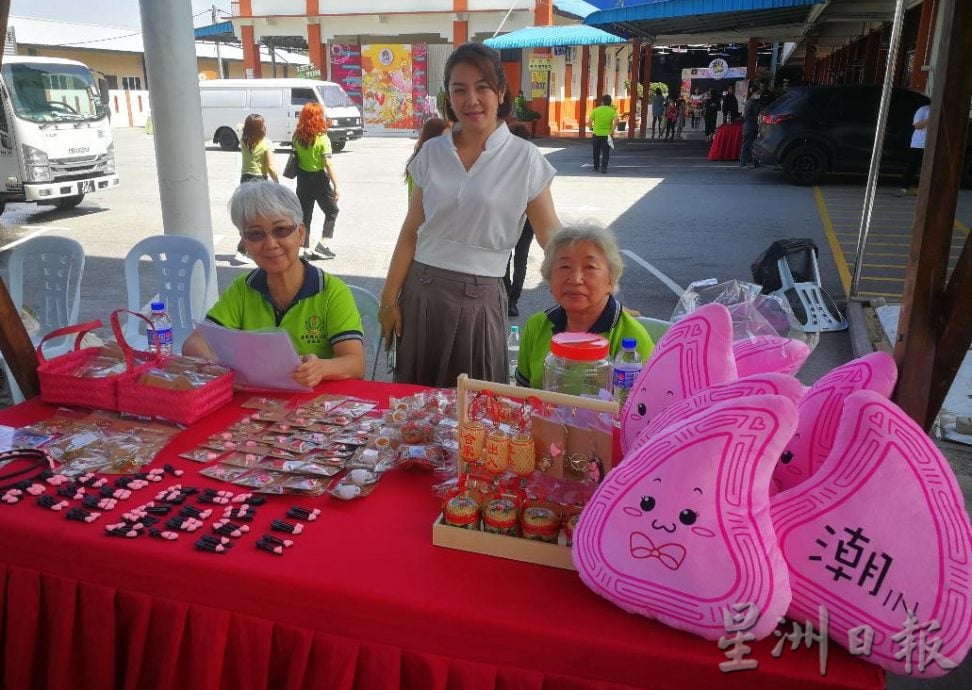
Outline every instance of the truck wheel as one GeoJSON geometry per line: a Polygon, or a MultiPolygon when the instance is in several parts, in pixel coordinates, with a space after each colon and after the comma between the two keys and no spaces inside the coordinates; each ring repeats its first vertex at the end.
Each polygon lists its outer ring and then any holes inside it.
{"type": "Polygon", "coordinates": [[[340,152],[344,150],[346,146],[346,141],[340,141],[336,142],[332,142],[332,148],[333,152],[340,152]]]}
{"type": "Polygon", "coordinates": [[[223,151],[235,151],[238,147],[238,139],[235,133],[230,129],[224,128],[217,134],[217,141],[223,151]]]}
{"type": "Polygon", "coordinates": [[[800,185],[811,185],[819,183],[824,177],[827,171],[827,158],[824,152],[817,146],[810,144],[804,144],[794,148],[787,153],[783,162],[783,172],[791,182],[800,185]]]}
{"type": "Polygon", "coordinates": [[[60,210],[66,210],[74,208],[80,204],[84,198],[84,194],[79,194],[77,195],[60,198],[55,201],[55,206],[60,210]]]}

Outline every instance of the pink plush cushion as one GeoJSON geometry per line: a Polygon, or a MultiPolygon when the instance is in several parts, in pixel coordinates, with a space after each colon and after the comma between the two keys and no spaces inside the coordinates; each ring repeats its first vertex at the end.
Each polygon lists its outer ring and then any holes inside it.
{"type": "Polygon", "coordinates": [[[757,395],[781,395],[795,404],[799,402],[804,392],[802,384],[792,376],[779,373],[770,373],[754,375],[706,388],[687,399],[669,406],[650,421],[639,434],[629,450],[631,452],[645,443],[665,428],[711,406],[734,399],[757,395]]]}
{"type": "Polygon", "coordinates": [[[811,346],[800,340],[770,335],[761,335],[735,341],[732,346],[738,374],[740,378],[755,374],[775,372],[786,374],[796,374],[812,352],[811,346]]]}
{"type": "Polygon", "coordinates": [[[665,429],[611,471],[585,507],[574,535],[573,560],[585,585],[622,608],[712,640],[726,634],[725,608],[748,601],[756,605],[760,614],[750,632],[760,638],[771,633],[789,606],[790,596],[787,574],[769,517],[768,490],[771,471],[796,422],[796,407],[789,399],[778,396],[755,396],[716,405],[665,429]]]}
{"type": "Polygon", "coordinates": [[[825,460],[833,445],[843,402],[851,394],[859,390],[872,390],[887,398],[893,391],[897,374],[896,364],[889,354],[882,352],[874,352],[835,368],[816,382],[806,393],[798,406],[799,416],[797,428],[793,438],[789,443],[773,476],[772,494],[793,487],[813,475],[825,460]]]}
{"type": "Polygon", "coordinates": [[[651,356],[641,371],[621,412],[621,449],[626,452],[646,424],[656,415],[670,405],[689,397],[707,387],[737,379],[735,360],[732,351],[732,320],[729,312],[722,304],[704,305],[669,328],[656,345],[651,356]]]}
{"type": "MultiPolygon", "coordinates": [[[[823,605],[829,613],[829,640],[847,647],[851,629],[866,624],[876,633],[868,660],[896,673],[906,673],[905,659],[894,658],[904,646],[892,639],[904,629],[908,610],[916,613],[919,626],[930,626],[935,620],[942,628],[914,630],[916,644],[924,636],[927,650],[936,638],[941,642],[940,654],[958,664],[972,645],[972,530],[955,477],[941,453],[917,425],[878,391],[853,392],[844,402],[834,446],[818,471],[807,481],[773,499],[770,509],[782,551],[789,567],[793,598],[790,614],[797,621],[818,621],[818,606],[823,605]]],[[[942,675],[946,669],[934,661],[920,673],[926,677],[942,675]]],[[[919,674],[919,653],[916,648],[911,655],[912,674],[919,674]]]]}

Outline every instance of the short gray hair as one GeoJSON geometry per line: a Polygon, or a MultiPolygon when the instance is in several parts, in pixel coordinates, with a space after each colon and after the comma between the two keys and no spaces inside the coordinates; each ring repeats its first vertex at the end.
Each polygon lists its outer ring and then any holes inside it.
{"type": "Polygon", "coordinates": [[[270,217],[288,217],[296,224],[302,223],[303,215],[300,203],[295,193],[283,185],[269,181],[253,181],[240,184],[234,192],[229,203],[229,209],[232,222],[241,233],[253,219],[259,216],[270,217]]]}
{"type": "Polygon", "coordinates": [[[616,292],[622,275],[624,266],[614,233],[609,229],[594,223],[576,223],[558,230],[549,240],[545,250],[545,255],[541,267],[542,277],[549,283],[556,254],[563,247],[580,242],[590,242],[605,255],[616,292]]]}

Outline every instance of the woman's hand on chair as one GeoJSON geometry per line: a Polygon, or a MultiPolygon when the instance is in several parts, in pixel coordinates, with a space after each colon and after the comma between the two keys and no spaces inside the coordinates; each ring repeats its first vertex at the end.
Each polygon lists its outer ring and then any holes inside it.
{"type": "Polygon", "coordinates": [[[390,348],[392,340],[391,335],[401,336],[402,329],[401,318],[401,311],[400,306],[396,303],[384,305],[379,308],[378,318],[381,325],[381,332],[386,344],[386,349],[390,348]]]}

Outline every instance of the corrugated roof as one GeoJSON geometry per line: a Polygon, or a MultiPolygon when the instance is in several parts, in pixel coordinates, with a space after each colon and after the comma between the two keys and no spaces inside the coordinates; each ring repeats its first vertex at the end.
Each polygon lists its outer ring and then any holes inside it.
{"type": "Polygon", "coordinates": [[[588,0],[602,9],[587,16],[583,23],[593,26],[601,26],[610,31],[628,37],[648,37],[662,35],[699,34],[738,29],[742,27],[759,27],[801,23],[806,19],[807,8],[826,0],[625,0],[620,8],[617,0],[588,0]]]}
{"type": "Polygon", "coordinates": [[[561,13],[574,16],[582,19],[598,9],[592,4],[583,0],[554,0],[554,8],[561,13]]]}
{"type": "Polygon", "coordinates": [[[486,45],[496,50],[539,47],[571,46],[617,44],[628,42],[622,38],[593,27],[580,25],[570,25],[566,26],[549,26],[529,27],[491,38],[484,41],[486,45]]]}
{"type": "MultiPolygon", "coordinates": [[[[17,44],[134,53],[145,53],[141,30],[45,19],[11,16],[7,26],[14,27],[17,44]]],[[[308,57],[297,53],[276,49],[276,58],[278,62],[294,65],[303,65],[311,63],[308,57]]],[[[223,59],[243,61],[243,50],[237,46],[221,44],[219,49],[223,59]]],[[[216,59],[216,46],[210,42],[195,42],[197,57],[216,59]]],[[[261,61],[268,64],[271,60],[270,53],[266,46],[261,45],[261,61]]]]}

